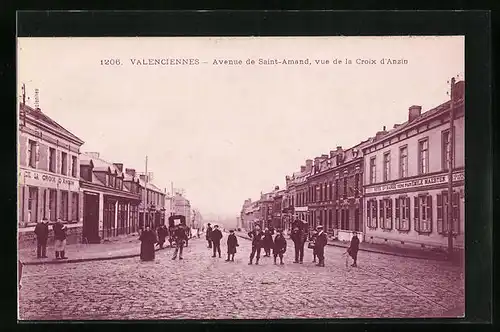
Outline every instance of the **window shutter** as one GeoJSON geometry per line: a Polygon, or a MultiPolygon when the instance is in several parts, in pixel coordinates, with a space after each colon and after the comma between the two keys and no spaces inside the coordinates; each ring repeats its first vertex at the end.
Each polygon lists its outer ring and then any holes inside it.
{"type": "Polygon", "coordinates": [[[406,212],[407,221],[408,225],[407,227],[408,228],[404,229],[409,231],[411,229],[410,224],[411,224],[410,209],[410,198],[408,197],[406,197],[406,208],[405,206],[406,212]]]}
{"type": "Polygon", "coordinates": [[[459,202],[460,198],[458,192],[454,192],[453,195],[453,233],[456,234],[460,234],[460,222],[459,224],[460,217],[459,219],[460,214],[459,207],[459,202]]]}
{"type": "Polygon", "coordinates": [[[389,206],[389,214],[388,218],[389,222],[388,229],[392,229],[393,227],[393,208],[393,202],[392,198],[388,200],[389,206]]]}
{"type": "Polygon", "coordinates": [[[35,159],[36,157],[35,161],[38,162],[40,159],[40,145],[37,141],[35,144],[36,148],[35,159]]]}
{"type": "Polygon", "coordinates": [[[415,196],[414,199],[414,228],[417,233],[420,229],[419,228],[419,200],[418,202],[419,197],[417,196],[415,196]]]}
{"type": "Polygon", "coordinates": [[[429,195],[426,197],[427,201],[427,209],[426,213],[427,221],[429,225],[429,228],[428,230],[431,234],[432,232],[432,224],[433,220],[432,211],[432,195],[429,195]]]}
{"type": "Polygon", "coordinates": [[[385,220],[384,215],[385,217],[384,209],[385,207],[384,200],[380,200],[379,203],[379,222],[380,228],[384,229],[385,227],[385,220]]]}
{"type": "Polygon", "coordinates": [[[374,223],[374,228],[377,228],[378,226],[378,218],[377,214],[378,208],[377,209],[378,202],[377,200],[373,200],[374,207],[373,212],[374,212],[372,216],[372,220],[373,218],[375,222],[374,223]]]}
{"type": "Polygon", "coordinates": [[[400,223],[400,199],[402,198],[395,198],[395,228],[399,230],[400,228],[401,230],[400,223]]]}
{"type": "Polygon", "coordinates": [[[437,232],[440,234],[444,233],[443,232],[443,195],[441,194],[437,194],[437,232]]]}
{"type": "Polygon", "coordinates": [[[27,164],[27,156],[28,144],[28,140],[27,138],[23,136],[19,136],[19,150],[20,148],[19,155],[19,161],[21,166],[26,166],[27,164]]]}

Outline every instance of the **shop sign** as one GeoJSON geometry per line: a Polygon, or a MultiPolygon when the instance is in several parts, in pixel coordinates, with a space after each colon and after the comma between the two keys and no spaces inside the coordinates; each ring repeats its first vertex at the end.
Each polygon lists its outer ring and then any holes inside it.
{"type": "MultiPolygon", "coordinates": [[[[369,194],[374,193],[391,191],[394,190],[409,189],[438,184],[448,183],[448,174],[443,174],[439,175],[422,178],[411,180],[401,181],[389,184],[382,185],[378,185],[365,188],[365,194],[369,194]]],[[[454,182],[460,181],[464,181],[465,177],[464,172],[455,173],[452,177],[454,182]]]]}
{"type": "Polygon", "coordinates": [[[295,212],[307,212],[308,210],[308,206],[305,206],[301,207],[295,207],[295,212]]]}
{"type": "Polygon", "coordinates": [[[28,186],[45,187],[57,189],[76,191],[79,190],[79,181],[76,179],[55,174],[51,173],[47,173],[43,171],[21,168],[19,176],[19,184],[30,185],[28,186]]]}

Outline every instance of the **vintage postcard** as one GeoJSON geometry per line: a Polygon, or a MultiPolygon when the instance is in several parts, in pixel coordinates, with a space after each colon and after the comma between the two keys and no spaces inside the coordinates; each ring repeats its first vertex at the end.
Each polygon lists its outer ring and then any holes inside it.
{"type": "Polygon", "coordinates": [[[45,320],[173,320],[330,318],[402,318],[463,317],[465,312],[464,271],[465,229],[464,36],[382,36],[378,37],[251,37],[17,38],[18,80],[18,319],[22,321],[45,320]]]}

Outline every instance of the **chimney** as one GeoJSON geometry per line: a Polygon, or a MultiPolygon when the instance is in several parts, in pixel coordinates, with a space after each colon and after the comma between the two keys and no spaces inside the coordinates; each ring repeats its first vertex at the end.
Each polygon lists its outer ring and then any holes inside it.
{"type": "Polygon", "coordinates": [[[140,174],[139,176],[140,180],[145,181],[145,175],[144,174],[140,174]]]}
{"type": "Polygon", "coordinates": [[[99,152],[88,152],[84,153],[86,154],[92,158],[99,158],[100,155],[99,152]]]}
{"type": "Polygon", "coordinates": [[[121,172],[123,172],[123,164],[121,163],[113,163],[114,166],[121,172]]]}
{"type": "Polygon", "coordinates": [[[336,151],[332,150],[330,152],[330,158],[333,158],[335,155],[336,151]]]}
{"type": "Polygon", "coordinates": [[[401,124],[394,124],[393,127],[393,129],[397,128],[401,126],[401,124]]]}
{"type": "Polygon", "coordinates": [[[306,170],[306,166],[301,166],[300,169],[301,172],[305,172],[306,170]]]}
{"type": "Polygon", "coordinates": [[[135,169],[127,168],[125,169],[125,173],[132,176],[133,177],[135,177],[136,172],[135,169]]]}
{"type": "Polygon", "coordinates": [[[312,170],[313,162],[311,159],[307,159],[306,162],[306,171],[308,172],[312,170]]]}
{"type": "Polygon", "coordinates": [[[324,159],[328,159],[329,155],[327,154],[322,154],[321,158],[324,159]]]}
{"type": "Polygon", "coordinates": [[[314,160],[314,166],[318,166],[321,158],[319,157],[315,157],[314,160]]]}
{"type": "Polygon", "coordinates": [[[421,115],[421,111],[422,107],[420,106],[414,105],[409,108],[409,113],[408,122],[411,122],[417,118],[421,115]]]}
{"type": "Polygon", "coordinates": [[[454,86],[453,97],[454,97],[454,101],[457,101],[463,98],[464,98],[465,88],[465,81],[458,81],[460,82],[456,82],[454,86]]]}

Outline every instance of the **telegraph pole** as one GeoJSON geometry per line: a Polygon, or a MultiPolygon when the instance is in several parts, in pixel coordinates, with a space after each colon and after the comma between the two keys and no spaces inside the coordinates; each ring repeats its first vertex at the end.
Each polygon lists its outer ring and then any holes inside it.
{"type": "Polygon", "coordinates": [[[449,151],[448,180],[448,198],[447,202],[448,226],[448,251],[450,261],[453,255],[453,191],[453,169],[454,135],[454,115],[455,117],[454,102],[455,78],[451,78],[450,95],[451,99],[450,106],[450,114],[449,141],[449,151]]]}

